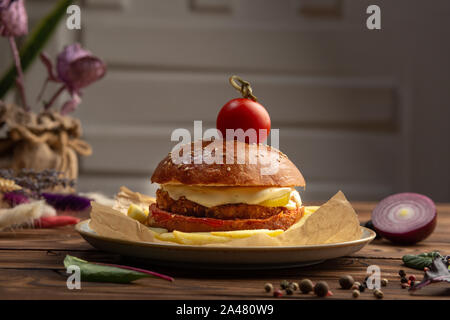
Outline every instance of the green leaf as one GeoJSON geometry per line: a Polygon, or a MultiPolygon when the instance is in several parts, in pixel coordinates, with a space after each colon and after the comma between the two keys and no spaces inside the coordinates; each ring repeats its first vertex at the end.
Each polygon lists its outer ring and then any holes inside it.
{"type": "Polygon", "coordinates": [[[417,255],[404,255],[402,258],[403,263],[407,266],[415,269],[422,270],[426,267],[428,267],[432,264],[433,260],[437,257],[442,257],[439,252],[435,251],[432,252],[419,254],[417,255]]]}
{"type": "Polygon", "coordinates": [[[81,281],[96,282],[126,283],[129,283],[135,280],[147,277],[151,277],[151,275],[126,269],[98,264],[90,263],[87,261],[66,254],[64,261],[64,265],[67,269],[71,265],[75,265],[80,268],[81,276],[81,281]]]}
{"type": "MultiPolygon", "coordinates": [[[[73,3],[73,0],[59,0],[50,13],[43,18],[33,30],[20,50],[20,55],[23,71],[25,72],[48,42],[61,20],[66,14],[67,7],[73,3]]],[[[2,99],[10,89],[14,86],[17,73],[14,63],[13,62],[0,81],[0,99],[2,99]]]]}

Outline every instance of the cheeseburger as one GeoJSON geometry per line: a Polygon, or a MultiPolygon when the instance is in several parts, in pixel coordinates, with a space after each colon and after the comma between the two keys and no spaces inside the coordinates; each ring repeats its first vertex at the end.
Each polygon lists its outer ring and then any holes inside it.
{"type": "MultiPolygon", "coordinates": [[[[216,148],[209,154],[223,160],[212,163],[209,161],[181,163],[174,162],[172,152],[159,163],[151,178],[152,183],[158,183],[160,186],[156,193],[156,202],[149,207],[148,226],[164,228],[169,231],[200,232],[245,230],[256,229],[287,229],[302,218],[304,211],[299,193],[294,187],[305,187],[305,180],[297,167],[280,151],[267,145],[246,143],[237,141],[219,142],[223,148],[219,154],[216,148]],[[262,174],[268,165],[276,168],[271,174],[262,174]],[[251,161],[252,157],[256,157],[256,161],[251,161]]],[[[200,146],[201,151],[211,151],[210,141],[201,141],[200,146]]],[[[191,143],[190,156],[194,158],[195,143],[191,143]]]]}

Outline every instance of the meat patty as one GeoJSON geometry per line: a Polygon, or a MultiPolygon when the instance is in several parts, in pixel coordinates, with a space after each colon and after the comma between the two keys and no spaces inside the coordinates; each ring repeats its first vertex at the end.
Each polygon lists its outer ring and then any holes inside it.
{"type": "Polygon", "coordinates": [[[184,232],[200,232],[225,231],[259,229],[269,229],[271,230],[280,229],[286,230],[303,216],[304,207],[298,207],[297,209],[284,211],[265,219],[242,219],[226,220],[220,219],[195,217],[171,213],[161,209],[155,204],[151,204],[148,222],[149,226],[164,228],[170,231],[176,230],[184,232]]]}
{"type": "Polygon", "coordinates": [[[288,209],[284,207],[268,207],[256,205],[240,204],[230,204],[217,206],[209,208],[188,200],[184,197],[181,197],[177,200],[172,199],[167,192],[160,189],[158,189],[156,193],[156,201],[158,208],[176,214],[197,217],[224,219],[224,220],[231,219],[265,219],[288,211],[288,209]]]}

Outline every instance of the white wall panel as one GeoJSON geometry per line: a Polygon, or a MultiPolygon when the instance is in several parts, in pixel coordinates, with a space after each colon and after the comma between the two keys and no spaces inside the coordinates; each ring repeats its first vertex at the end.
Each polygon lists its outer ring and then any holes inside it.
{"type": "MultiPolygon", "coordinates": [[[[228,84],[229,73],[190,73],[151,71],[116,71],[112,70],[107,77],[85,93],[83,105],[78,114],[89,124],[126,123],[130,125],[142,125],[151,123],[190,122],[194,120],[215,121],[218,111],[228,100],[241,95],[228,84]]],[[[284,76],[253,74],[244,74],[240,75],[253,83],[254,93],[268,110],[274,127],[287,124],[294,125],[352,125],[361,127],[370,124],[395,127],[397,120],[395,116],[399,106],[396,100],[396,84],[391,78],[361,77],[320,77],[284,76]]]]}
{"type": "Polygon", "coordinates": [[[348,30],[344,32],[333,30],[306,30],[276,29],[266,26],[244,28],[231,22],[227,24],[176,21],[172,22],[152,20],[140,21],[116,21],[112,19],[104,20],[90,22],[90,32],[85,35],[85,41],[88,47],[105,58],[111,65],[150,67],[173,69],[201,69],[224,70],[235,72],[242,70],[254,70],[272,72],[299,72],[337,74],[360,73],[385,74],[399,69],[399,64],[393,59],[386,59],[396,52],[387,52],[378,50],[388,41],[401,41],[401,39],[387,39],[375,34],[369,35],[365,32],[348,30]]]}
{"type": "MultiPolygon", "coordinates": [[[[308,14],[301,10],[302,1],[221,0],[217,1],[191,0],[87,0],[82,2],[82,33],[60,28],[46,49],[54,57],[62,46],[77,40],[108,62],[108,74],[103,80],[84,90],[83,101],[77,114],[85,127],[86,139],[94,146],[94,156],[81,160],[80,190],[86,191],[98,190],[112,195],[123,184],[143,191],[154,192],[148,180],[152,170],[174,144],[169,141],[171,131],[178,127],[192,128],[193,120],[204,120],[204,127],[213,127],[218,109],[228,100],[239,95],[226,83],[230,74],[238,74],[252,82],[255,94],[270,112],[273,128],[281,128],[280,147],[303,171],[307,180],[306,200],[325,199],[340,188],[352,199],[377,199],[392,192],[410,190],[430,190],[441,199],[448,199],[449,171],[445,169],[449,158],[446,120],[448,99],[442,99],[449,72],[444,58],[449,53],[448,32],[443,27],[450,9],[448,2],[437,0],[433,6],[410,0],[382,1],[383,30],[371,32],[365,28],[366,8],[370,1],[340,1],[343,5],[335,16],[320,13],[308,14]],[[432,150],[439,150],[438,157],[432,150]]],[[[45,76],[45,69],[37,62],[26,75],[29,100],[33,101],[45,76]]],[[[27,2],[31,26],[48,11],[53,2],[36,0],[27,2]]],[[[7,44],[4,40],[0,45],[0,68],[6,68],[7,44]]],[[[338,0],[319,1],[332,8],[338,0]]],[[[318,1],[307,1],[309,6],[319,5],[318,1]]]]}
{"type": "MultiPolygon", "coordinates": [[[[365,189],[364,196],[374,190],[373,186],[383,186],[377,193],[384,193],[394,188],[396,175],[399,168],[399,151],[397,150],[398,140],[395,136],[389,134],[357,133],[334,131],[291,129],[280,129],[280,148],[299,168],[304,173],[308,186],[310,182],[313,187],[310,192],[312,199],[324,194],[324,185],[336,187],[345,191],[347,187],[353,192],[357,189],[354,185],[364,186],[359,194],[365,189]]],[[[170,141],[170,135],[174,127],[157,127],[150,126],[138,128],[114,127],[106,127],[86,128],[85,136],[94,148],[93,156],[83,159],[83,175],[99,175],[98,179],[103,180],[108,176],[108,181],[113,181],[113,185],[120,185],[122,177],[132,176],[149,177],[154,169],[176,143],[170,141]]],[[[141,188],[146,185],[137,184],[141,188]]],[[[142,177],[136,180],[141,181],[142,177]]]]}
{"type": "Polygon", "coordinates": [[[107,190],[117,189],[123,179],[137,188],[152,191],[142,177],[147,176],[175,143],[170,142],[170,132],[177,127],[191,128],[194,120],[204,120],[204,128],[213,127],[218,110],[225,102],[239,95],[226,83],[230,74],[239,74],[253,84],[254,92],[271,114],[273,128],[281,128],[280,148],[300,167],[308,181],[307,196],[311,199],[325,199],[340,188],[354,198],[367,199],[386,195],[402,185],[405,178],[399,162],[405,158],[403,123],[400,117],[405,107],[399,97],[403,89],[398,79],[407,62],[396,48],[402,46],[403,38],[366,32],[361,26],[361,15],[344,5],[337,18],[305,16],[298,1],[271,2],[222,0],[212,3],[205,1],[118,1],[115,6],[103,9],[93,1],[88,1],[85,19],[90,31],[83,34],[84,44],[109,63],[109,74],[104,80],[85,92],[83,105],[78,114],[85,124],[87,140],[93,144],[95,155],[82,161],[82,171],[92,186],[96,183],[107,190]],[[391,47],[391,51],[378,50],[383,47],[391,47]]]}

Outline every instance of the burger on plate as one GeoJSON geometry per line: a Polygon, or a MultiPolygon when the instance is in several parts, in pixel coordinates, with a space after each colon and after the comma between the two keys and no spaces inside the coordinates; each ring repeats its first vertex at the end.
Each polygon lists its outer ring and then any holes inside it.
{"type": "MultiPolygon", "coordinates": [[[[151,205],[148,220],[148,226],[187,232],[233,231],[238,230],[267,229],[271,230],[280,229],[286,230],[302,218],[304,211],[299,193],[294,187],[305,187],[305,180],[296,166],[280,151],[267,145],[246,143],[237,141],[222,142],[221,163],[215,163],[192,161],[188,163],[177,163],[170,152],[158,165],[151,178],[152,183],[158,183],[160,186],[156,193],[156,203],[151,205]],[[269,174],[264,174],[266,166],[273,166],[276,170],[269,174]],[[255,154],[257,162],[250,160],[255,154]]],[[[202,152],[208,147],[211,141],[202,141],[199,146],[202,152]]],[[[195,147],[193,142],[190,149],[193,160],[195,147]]]]}

